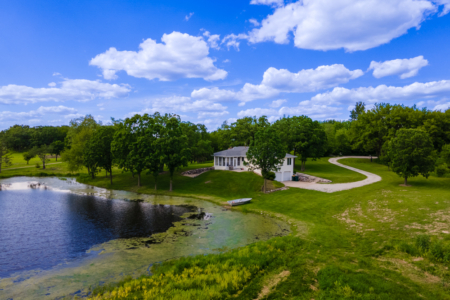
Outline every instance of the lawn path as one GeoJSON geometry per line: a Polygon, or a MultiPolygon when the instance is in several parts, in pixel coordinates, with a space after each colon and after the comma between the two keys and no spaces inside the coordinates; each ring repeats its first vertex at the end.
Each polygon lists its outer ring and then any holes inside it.
{"type": "Polygon", "coordinates": [[[299,182],[291,181],[283,182],[286,186],[306,189],[313,190],[330,193],[351,189],[364,186],[370,184],[381,181],[381,177],[375,174],[341,164],[337,162],[339,159],[352,158],[361,158],[370,159],[370,157],[364,156],[347,156],[343,157],[330,158],[329,162],[338,166],[357,172],[366,176],[367,178],[363,180],[355,182],[348,183],[330,184],[323,184],[303,182],[299,182]]]}
{"type": "MultiPolygon", "coordinates": [[[[34,167],[35,169],[35,166],[31,165],[27,166],[14,168],[2,168],[2,171],[5,170],[3,171],[12,170],[26,168],[32,168],[34,167]]],[[[46,166],[57,164],[63,163],[61,162],[56,162],[54,163],[47,163],[46,166]]],[[[44,168],[43,170],[45,170],[44,168]]]]}

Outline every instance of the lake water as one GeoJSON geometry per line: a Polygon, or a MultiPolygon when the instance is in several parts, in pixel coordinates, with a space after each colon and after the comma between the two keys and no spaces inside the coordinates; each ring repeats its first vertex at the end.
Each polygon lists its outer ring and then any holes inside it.
{"type": "Polygon", "coordinates": [[[153,264],[182,256],[215,253],[289,233],[291,227],[284,222],[261,214],[247,214],[225,208],[209,202],[190,198],[146,195],[122,191],[102,189],[78,183],[71,179],[18,177],[0,181],[0,299],[54,299],[69,295],[86,296],[90,287],[119,281],[129,275],[136,277],[145,274],[149,274],[153,264]]]}
{"type": "Polygon", "coordinates": [[[186,213],[196,211],[196,207],[188,206],[154,205],[153,204],[119,200],[108,200],[93,196],[80,195],[69,193],[38,189],[0,191],[0,277],[6,277],[18,271],[37,269],[47,269],[67,260],[71,260],[89,255],[85,252],[95,245],[119,238],[149,237],[153,234],[167,231],[174,223],[182,220],[182,216],[186,213]]]}

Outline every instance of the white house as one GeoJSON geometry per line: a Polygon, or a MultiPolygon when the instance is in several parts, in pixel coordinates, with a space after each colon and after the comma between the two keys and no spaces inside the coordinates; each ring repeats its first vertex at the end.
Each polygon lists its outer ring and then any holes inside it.
{"type": "MultiPolygon", "coordinates": [[[[249,167],[244,165],[244,161],[246,161],[246,154],[248,150],[248,146],[241,146],[237,147],[214,153],[214,166],[216,170],[242,170],[247,171],[249,167]]],[[[275,181],[288,181],[292,180],[292,176],[294,173],[294,159],[296,156],[290,154],[286,154],[283,163],[280,168],[276,173],[275,181]]],[[[255,170],[256,173],[261,174],[261,170],[255,170]]]]}

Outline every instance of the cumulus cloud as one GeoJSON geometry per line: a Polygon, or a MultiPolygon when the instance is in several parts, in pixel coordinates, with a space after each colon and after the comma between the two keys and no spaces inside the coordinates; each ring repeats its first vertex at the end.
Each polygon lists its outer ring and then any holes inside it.
{"type": "Polygon", "coordinates": [[[307,102],[300,102],[298,106],[290,107],[283,107],[279,109],[252,108],[238,112],[237,116],[240,118],[247,116],[254,116],[259,117],[264,115],[267,116],[269,121],[273,122],[281,117],[285,115],[307,115],[312,118],[316,119],[320,119],[337,118],[341,113],[341,109],[338,107],[329,106],[325,105],[312,105],[307,102]]]}
{"type": "Polygon", "coordinates": [[[246,83],[240,91],[236,92],[228,90],[223,90],[216,88],[203,88],[192,92],[191,97],[201,99],[205,99],[217,101],[232,100],[238,100],[243,103],[259,99],[266,99],[278,95],[283,92],[288,93],[296,93],[313,92],[318,90],[331,88],[362,76],[364,72],[358,69],[353,71],[349,70],[343,65],[339,64],[334,65],[320,66],[315,69],[308,69],[302,70],[296,73],[293,73],[285,69],[278,69],[271,67],[265,71],[261,84],[257,85],[246,83]]]}
{"type": "Polygon", "coordinates": [[[18,112],[4,111],[0,112],[0,122],[11,121],[18,121],[29,122],[33,123],[32,120],[40,120],[40,118],[50,115],[61,115],[74,114],[78,111],[76,109],[64,106],[53,106],[47,107],[41,106],[36,110],[32,110],[28,112],[18,112]]]}
{"type": "Polygon", "coordinates": [[[220,35],[216,34],[212,34],[208,31],[205,31],[203,34],[204,37],[207,38],[207,42],[209,47],[215,49],[220,49],[220,44],[219,46],[220,39],[220,35]]]}
{"type": "Polygon", "coordinates": [[[411,77],[416,76],[421,68],[428,65],[428,61],[422,56],[418,56],[410,59],[398,59],[381,62],[372,61],[370,65],[369,70],[373,70],[373,76],[377,78],[394,75],[399,75],[403,79],[411,77]]]}
{"type": "Polygon", "coordinates": [[[353,89],[349,89],[338,87],[329,92],[319,94],[311,98],[311,102],[314,104],[321,104],[326,105],[337,104],[354,103],[360,101],[371,103],[380,102],[403,101],[412,101],[420,99],[432,98],[442,96],[448,96],[450,93],[450,80],[444,80],[440,81],[436,81],[423,83],[416,82],[406,86],[400,87],[381,85],[374,87],[362,87],[353,89]]]}
{"type": "MultiPolygon", "coordinates": [[[[274,12],[263,20],[260,28],[256,28],[246,34],[226,36],[224,40],[231,44],[239,43],[238,39],[247,39],[252,43],[271,41],[280,44],[288,44],[292,35],[294,39],[294,44],[297,48],[319,50],[330,50],[343,48],[349,51],[365,50],[385,44],[398,37],[405,34],[412,28],[419,28],[421,24],[429,15],[434,14],[443,6],[441,15],[449,12],[450,8],[449,0],[361,0],[357,1],[341,0],[300,0],[277,8],[274,12]]],[[[255,4],[269,4],[276,1],[264,0],[254,0],[255,4]]]]}
{"type": "Polygon", "coordinates": [[[275,108],[281,107],[280,106],[284,103],[288,101],[284,99],[280,99],[278,100],[271,101],[273,102],[270,105],[270,107],[275,108]]]}
{"type": "MultiPolygon", "coordinates": [[[[101,68],[105,79],[115,79],[117,71],[125,71],[128,75],[139,78],[145,78],[150,80],[158,78],[161,81],[171,81],[182,78],[202,78],[208,81],[224,79],[227,75],[227,71],[217,68],[214,64],[214,60],[209,57],[209,48],[207,42],[202,38],[176,32],[169,34],[164,34],[162,38],[162,43],[158,43],[154,40],[148,39],[142,42],[139,46],[139,51],[119,51],[113,47],[91,59],[90,64],[101,68]]],[[[210,42],[214,42],[216,38],[214,36],[210,42]]]]}
{"type": "Polygon", "coordinates": [[[208,100],[194,100],[189,97],[177,96],[172,96],[170,97],[158,98],[147,101],[148,107],[140,112],[133,112],[128,114],[127,116],[131,116],[137,113],[149,113],[151,114],[156,112],[165,113],[198,113],[199,118],[207,116],[220,116],[228,114],[227,107],[222,105],[223,104],[213,102],[208,100]]]}
{"type": "Polygon", "coordinates": [[[83,79],[65,79],[61,82],[59,87],[52,86],[48,88],[36,88],[20,85],[16,85],[12,84],[0,87],[0,103],[9,104],[23,104],[50,101],[56,101],[56,102],[72,100],[81,101],[89,101],[97,98],[108,99],[113,98],[126,97],[131,90],[129,85],[122,85],[105,83],[83,79]]]}
{"type": "Polygon", "coordinates": [[[251,0],[250,4],[257,5],[261,5],[278,6],[283,6],[284,4],[284,0],[251,0]]]}
{"type": "Polygon", "coordinates": [[[249,19],[249,21],[252,25],[258,27],[256,26],[260,26],[260,24],[256,19],[252,18],[253,19],[249,19]]]}

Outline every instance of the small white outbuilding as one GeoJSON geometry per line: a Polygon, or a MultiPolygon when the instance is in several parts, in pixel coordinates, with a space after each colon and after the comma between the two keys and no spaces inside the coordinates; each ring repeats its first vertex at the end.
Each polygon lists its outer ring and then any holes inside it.
{"type": "MultiPolygon", "coordinates": [[[[214,153],[214,166],[216,170],[238,170],[247,171],[249,167],[243,164],[247,160],[246,155],[249,147],[245,146],[238,146],[222,151],[214,153]]],[[[275,172],[276,176],[275,181],[291,181],[294,173],[294,159],[296,156],[290,154],[286,154],[282,165],[279,167],[279,171],[275,172]]],[[[261,174],[260,170],[255,170],[256,173],[261,174]]]]}

